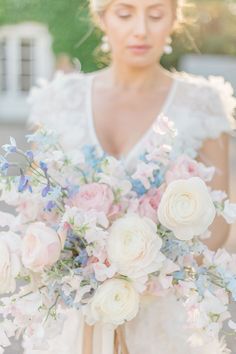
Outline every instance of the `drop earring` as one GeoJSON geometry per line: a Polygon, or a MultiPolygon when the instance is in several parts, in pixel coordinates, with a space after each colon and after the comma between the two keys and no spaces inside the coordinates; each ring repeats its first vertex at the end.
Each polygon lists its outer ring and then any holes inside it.
{"type": "Polygon", "coordinates": [[[108,38],[105,34],[102,38],[102,43],[100,47],[102,52],[104,53],[108,53],[110,50],[110,46],[108,40],[108,38]]]}
{"type": "Polygon", "coordinates": [[[171,54],[173,51],[173,49],[171,45],[172,41],[172,38],[169,36],[166,40],[166,45],[164,47],[164,53],[167,54],[171,54]]]}

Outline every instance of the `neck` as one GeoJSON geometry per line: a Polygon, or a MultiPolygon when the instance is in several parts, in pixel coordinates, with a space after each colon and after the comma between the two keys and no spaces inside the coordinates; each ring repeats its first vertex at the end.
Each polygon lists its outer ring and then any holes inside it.
{"type": "Polygon", "coordinates": [[[127,64],[123,65],[120,62],[118,63],[114,61],[113,62],[109,69],[111,77],[111,83],[118,88],[137,91],[147,89],[145,90],[151,89],[156,86],[157,82],[158,81],[162,82],[166,76],[165,71],[160,64],[154,64],[147,67],[140,68],[138,67],[133,67],[127,66],[127,64]]]}

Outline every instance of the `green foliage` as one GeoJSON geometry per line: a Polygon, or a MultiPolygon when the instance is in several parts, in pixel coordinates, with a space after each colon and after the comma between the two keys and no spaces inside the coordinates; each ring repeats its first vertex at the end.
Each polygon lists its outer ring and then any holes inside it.
{"type": "MultiPolygon", "coordinates": [[[[93,71],[105,64],[101,63],[96,55],[96,49],[100,42],[101,34],[99,30],[95,28],[89,18],[88,12],[88,8],[86,0],[0,0],[0,25],[18,23],[26,21],[34,21],[46,24],[53,38],[53,50],[55,54],[66,53],[72,58],[79,58],[84,71],[93,71]]],[[[164,56],[162,60],[163,65],[169,68],[177,66],[179,59],[183,53],[214,53],[236,55],[236,2],[232,0],[195,0],[195,9],[190,8],[186,10],[187,17],[194,18],[192,24],[185,26],[181,34],[175,34],[173,42],[174,51],[172,55],[164,56]]]]}
{"type": "Polygon", "coordinates": [[[89,19],[86,1],[82,0],[0,0],[0,25],[11,24],[16,24],[21,22],[30,21],[40,22],[47,25],[53,39],[53,50],[56,55],[63,53],[67,54],[72,58],[77,58],[81,61],[84,72],[96,69],[97,65],[96,61],[93,55],[91,55],[99,43],[99,34],[89,19]],[[78,45],[83,37],[88,37],[85,42],[78,46],[78,45]]]}

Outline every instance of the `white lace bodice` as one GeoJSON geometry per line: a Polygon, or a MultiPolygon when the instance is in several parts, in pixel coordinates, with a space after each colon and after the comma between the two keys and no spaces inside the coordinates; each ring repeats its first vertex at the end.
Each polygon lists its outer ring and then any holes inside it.
{"type": "MultiPolygon", "coordinates": [[[[236,106],[236,100],[233,96],[233,90],[230,84],[221,77],[216,77],[212,76],[207,79],[202,77],[190,75],[185,73],[173,73],[174,82],[168,96],[161,110],[169,119],[173,120],[178,131],[173,152],[174,157],[184,152],[195,159],[203,141],[209,138],[217,138],[222,132],[230,132],[234,125],[233,113],[236,106]]],[[[64,74],[58,71],[51,82],[41,81],[37,88],[33,88],[29,97],[29,102],[31,106],[31,111],[29,119],[29,124],[41,124],[56,131],[61,137],[61,143],[66,150],[73,154],[84,144],[99,144],[93,124],[92,108],[91,97],[92,85],[95,74],[88,74],[78,73],[64,74]]],[[[142,153],[142,149],[146,140],[152,132],[151,127],[123,160],[130,165],[134,165],[138,155],[142,153]]]]}

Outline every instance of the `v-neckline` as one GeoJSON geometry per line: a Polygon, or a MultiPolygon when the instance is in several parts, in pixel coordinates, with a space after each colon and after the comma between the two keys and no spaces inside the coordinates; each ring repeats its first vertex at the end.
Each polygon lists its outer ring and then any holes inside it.
{"type": "Polygon", "coordinates": [[[98,146],[100,150],[109,156],[115,157],[118,161],[126,161],[130,159],[144,144],[153,130],[153,126],[154,126],[158,118],[162,114],[167,115],[168,109],[171,103],[173,98],[176,91],[178,81],[175,76],[173,76],[171,85],[168,93],[163,103],[159,112],[156,117],[152,123],[149,127],[142,135],[138,141],[131,147],[127,153],[121,156],[116,157],[111,154],[106,152],[103,147],[97,135],[94,121],[93,106],[93,84],[96,74],[89,74],[88,77],[88,81],[87,104],[87,108],[88,120],[89,128],[94,145],[98,146]]]}

